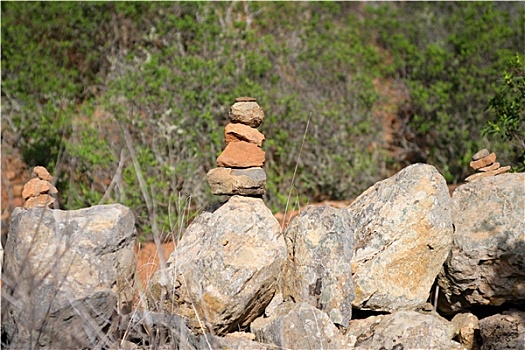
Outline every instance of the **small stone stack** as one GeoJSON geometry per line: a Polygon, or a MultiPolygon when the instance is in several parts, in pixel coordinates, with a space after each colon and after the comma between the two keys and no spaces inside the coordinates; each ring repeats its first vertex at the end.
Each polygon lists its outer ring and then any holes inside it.
{"type": "Polygon", "coordinates": [[[266,175],[262,167],[265,160],[265,152],[261,149],[265,136],[256,129],[262,122],[264,118],[264,111],[257,103],[255,98],[247,97],[239,97],[231,107],[229,117],[231,122],[225,126],[225,140],[226,146],[223,152],[217,159],[218,168],[211,169],[206,176],[213,195],[239,195],[260,197],[264,195],[266,183],[266,175]]]}
{"type": "Polygon", "coordinates": [[[500,163],[496,161],[496,153],[491,153],[486,149],[482,149],[482,150],[473,155],[470,164],[471,167],[478,172],[470,176],[465,179],[466,182],[471,182],[477,179],[490,176],[493,176],[507,172],[512,167],[508,166],[500,167],[500,163]]]}
{"type": "Polygon", "coordinates": [[[37,176],[27,182],[24,186],[22,192],[22,196],[25,200],[23,208],[27,209],[36,207],[43,208],[50,206],[55,202],[55,198],[51,195],[56,195],[58,192],[56,188],[49,182],[53,179],[48,170],[41,166],[38,166],[33,169],[33,175],[37,176]]]}

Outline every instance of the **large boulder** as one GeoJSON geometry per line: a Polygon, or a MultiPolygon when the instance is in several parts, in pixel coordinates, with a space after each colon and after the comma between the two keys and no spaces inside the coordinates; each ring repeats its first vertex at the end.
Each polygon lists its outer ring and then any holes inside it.
{"type": "Polygon", "coordinates": [[[261,317],[255,320],[251,325],[251,331],[259,342],[272,344],[280,349],[349,349],[349,345],[339,331],[326,314],[313,306],[304,302],[300,303],[286,302],[279,305],[269,317],[261,317]]]}
{"type": "Polygon", "coordinates": [[[453,194],[453,221],[455,228],[453,244],[450,255],[439,278],[439,284],[441,288],[439,308],[446,313],[454,313],[476,305],[500,305],[507,302],[524,304],[525,297],[525,173],[514,173],[483,178],[471,183],[458,187],[453,194]]]}
{"type": "Polygon", "coordinates": [[[347,208],[350,215],[350,227],[354,234],[355,255],[352,259],[353,278],[356,289],[356,296],[352,305],[359,309],[391,312],[400,309],[415,309],[423,306],[428,298],[431,287],[449,252],[452,239],[451,200],[445,180],[432,165],[416,164],[408,167],[391,177],[377,183],[362,194],[347,208]]]}
{"type": "Polygon", "coordinates": [[[253,319],[259,316],[275,294],[277,283],[286,255],[286,246],[277,221],[261,199],[237,196],[233,196],[219,208],[212,212],[204,212],[196,218],[186,231],[167,263],[167,269],[161,269],[153,276],[150,294],[152,307],[157,307],[164,312],[177,314],[186,318],[192,328],[197,329],[205,325],[216,334],[222,334],[247,327],[253,319]]]}
{"type": "Polygon", "coordinates": [[[352,301],[355,296],[350,263],[353,255],[353,237],[348,224],[348,212],[328,206],[315,207],[311,206],[303,210],[291,223],[287,228],[284,234],[288,250],[288,256],[282,275],[282,285],[283,297],[286,299],[290,297],[296,302],[305,302],[325,312],[334,323],[346,327],[351,318],[352,301]]]}
{"type": "Polygon", "coordinates": [[[445,319],[434,313],[425,314],[410,310],[403,310],[369,320],[360,320],[350,321],[349,332],[345,335],[352,339],[357,339],[354,345],[354,350],[385,349],[426,349],[443,350],[462,349],[459,343],[452,340],[454,336],[454,329],[450,323],[445,319]],[[367,328],[358,326],[360,322],[370,326],[367,328]],[[363,333],[357,335],[354,328],[363,333]]]}
{"type": "Polygon", "coordinates": [[[42,208],[27,209],[17,208],[12,212],[10,228],[5,248],[5,262],[2,280],[2,331],[9,347],[14,349],[40,347],[55,348],[92,348],[96,345],[108,345],[108,339],[103,331],[111,325],[113,315],[132,302],[135,265],[134,247],[136,238],[133,213],[124,206],[116,204],[99,206],[72,211],[53,210],[42,208]]]}
{"type": "Polygon", "coordinates": [[[481,350],[521,350],[525,349],[525,312],[516,309],[512,309],[499,314],[493,315],[480,320],[479,324],[482,341],[481,350]]]}

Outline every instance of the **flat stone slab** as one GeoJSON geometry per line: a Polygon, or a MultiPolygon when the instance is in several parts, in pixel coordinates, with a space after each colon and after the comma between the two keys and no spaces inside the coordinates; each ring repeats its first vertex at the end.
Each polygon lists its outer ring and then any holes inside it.
{"type": "Polygon", "coordinates": [[[509,166],[504,166],[506,167],[502,167],[495,170],[482,172],[474,174],[470,176],[465,179],[466,182],[471,182],[478,179],[486,177],[494,176],[496,175],[505,173],[509,171],[511,167],[509,166]]]}
{"type": "Polygon", "coordinates": [[[496,161],[496,154],[494,153],[492,153],[487,156],[477,160],[473,161],[470,162],[470,166],[474,169],[476,170],[490,165],[496,161]]]}
{"type": "Polygon", "coordinates": [[[237,142],[230,142],[226,147],[222,154],[217,159],[217,165],[220,167],[243,168],[258,167],[262,167],[265,160],[265,152],[255,144],[244,141],[237,142]]]}
{"type": "Polygon", "coordinates": [[[261,196],[265,194],[266,175],[263,169],[259,167],[244,169],[235,169],[222,167],[210,170],[207,175],[207,179],[211,189],[211,192],[216,195],[233,195],[256,196],[261,196]]]}
{"type": "Polygon", "coordinates": [[[255,128],[249,126],[244,124],[236,123],[230,123],[225,126],[224,134],[226,146],[231,142],[245,141],[256,145],[259,147],[261,147],[265,139],[264,135],[255,128]]]}

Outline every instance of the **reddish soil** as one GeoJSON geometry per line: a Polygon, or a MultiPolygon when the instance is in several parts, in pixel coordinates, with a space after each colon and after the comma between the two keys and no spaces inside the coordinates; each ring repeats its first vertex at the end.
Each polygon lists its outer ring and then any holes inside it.
{"type": "MultiPolygon", "coordinates": [[[[143,288],[147,286],[153,275],[160,267],[159,254],[156,244],[153,242],[148,242],[144,243],[138,243],[135,249],[137,260],[137,273],[143,288]]],[[[166,261],[175,248],[176,244],[175,242],[167,242],[162,244],[163,256],[166,261]]]]}

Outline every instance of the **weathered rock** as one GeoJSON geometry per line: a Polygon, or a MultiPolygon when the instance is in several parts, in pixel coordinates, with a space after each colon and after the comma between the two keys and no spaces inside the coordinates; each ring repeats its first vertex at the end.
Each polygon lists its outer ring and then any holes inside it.
{"type": "Polygon", "coordinates": [[[30,197],[24,202],[23,207],[24,209],[37,208],[46,208],[55,202],[55,198],[54,198],[47,194],[42,194],[35,197],[30,197]]]}
{"type": "Polygon", "coordinates": [[[308,303],[300,303],[286,302],[277,307],[275,311],[270,317],[266,318],[261,317],[255,320],[250,326],[251,332],[255,334],[256,340],[263,343],[273,344],[281,349],[345,349],[350,347],[343,336],[342,336],[326,314],[308,303]]]}
{"type": "Polygon", "coordinates": [[[134,246],[136,238],[133,213],[123,205],[104,205],[73,211],[16,208],[12,213],[10,229],[5,248],[5,262],[2,280],[2,329],[11,348],[30,348],[37,347],[60,348],[92,348],[106,343],[103,331],[111,322],[111,315],[122,306],[132,301],[135,264],[134,246]]]}
{"type": "Polygon", "coordinates": [[[508,166],[504,166],[506,167],[501,167],[495,170],[494,170],[483,172],[478,173],[471,175],[464,180],[467,182],[471,182],[475,180],[477,180],[481,178],[493,176],[500,174],[506,173],[512,167],[508,166]]]}
{"type": "Polygon", "coordinates": [[[455,313],[475,305],[500,305],[506,302],[523,302],[525,298],[525,220],[525,173],[513,173],[491,177],[487,177],[458,187],[453,194],[453,220],[455,229],[452,249],[438,280],[441,289],[439,307],[442,312],[455,313]]]}
{"type": "Polygon", "coordinates": [[[470,313],[460,313],[455,315],[451,321],[460,344],[468,350],[480,350],[480,341],[478,333],[480,328],[478,318],[474,315],[470,313]]]}
{"type": "Polygon", "coordinates": [[[237,196],[232,196],[229,201],[213,212],[203,212],[188,228],[168,261],[168,269],[159,271],[152,277],[151,302],[165,312],[177,314],[186,318],[192,328],[200,328],[199,319],[215,333],[220,334],[246,327],[262,313],[274,295],[277,287],[277,281],[286,257],[286,246],[277,221],[261,199],[237,196]]]}
{"type": "Polygon", "coordinates": [[[227,145],[231,142],[245,141],[256,145],[259,147],[261,147],[265,139],[264,135],[255,128],[243,124],[237,123],[230,123],[225,126],[224,136],[226,145],[227,145]]]}
{"type": "MultiPolygon", "coordinates": [[[[392,314],[383,316],[379,323],[372,323],[372,327],[363,334],[357,337],[354,349],[358,350],[381,349],[426,349],[441,350],[462,349],[459,343],[452,340],[454,333],[453,328],[448,321],[435,313],[427,314],[422,314],[415,311],[404,310],[395,312],[392,314]]],[[[353,338],[355,334],[349,330],[353,338]]]]}
{"type": "Polygon", "coordinates": [[[229,115],[231,121],[235,123],[240,123],[256,128],[261,124],[264,118],[264,114],[263,109],[259,106],[257,102],[253,101],[246,101],[248,102],[241,101],[243,102],[237,102],[233,105],[231,107],[229,115]]]}
{"type": "Polygon", "coordinates": [[[501,164],[498,162],[494,162],[494,163],[488,166],[477,169],[478,171],[485,172],[496,170],[500,168],[501,164]]]}
{"type": "Polygon", "coordinates": [[[25,199],[38,196],[39,194],[54,193],[58,192],[55,187],[46,180],[42,180],[38,178],[33,178],[27,182],[24,186],[22,193],[22,197],[25,199]]]}
{"type": "Polygon", "coordinates": [[[492,153],[487,156],[480,159],[471,161],[470,164],[471,167],[476,170],[487,166],[495,162],[496,160],[496,154],[494,153],[492,153]]]}
{"type": "Polygon", "coordinates": [[[356,289],[356,297],[353,302],[353,306],[359,309],[389,311],[401,309],[422,307],[428,298],[431,287],[449,252],[452,239],[451,201],[445,180],[433,166],[421,164],[415,164],[404,169],[392,177],[377,183],[362,194],[347,208],[350,215],[350,226],[354,236],[355,253],[352,262],[353,278],[356,289]]]}
{"type": "Polygon", "coordinates": [[[211,192],[216,195],[235,195],[258,196],[264,195],[266,186],[266,175],[263,169],[259,167],[252,167],[254,168],[243,169],[221,168],[216,168],[209,171],[207,175],[207,179],[211,189],[211,192]]]}
{"type": "Polygon", "coordinates": [[[347,327],[345,336],[349,344],[349,348],[353,349],[359,339],[361,341],[369,339],[374,335],[374,331],[377,326],[387,315],[376,315],[361,319],[355,319],[351,320],[348,327],[347,327]]]}
{"type": "Polygon", "coordinates": [[[480,320],[480,331],[483,342],[480,350],[520,350],[525,349],[525,312],[514,309],[503,312],[503,314],[497,314],[480,320]]]}
{"type": "Polygon", "coordinates": [[[40,166],[36,166],[33,170],[33,173],[38,176],[39,179],[47,181],[51,181],[52,179],[52,177],[45,167],[40,166]]]}
{"type": "Polygon", "coordinates": [[[243,141],[233,142],[229,143],[221,154],[217,159],[217,165],[220,167],[242,168],[257,167],[262,167],[265,160],[265,152],[261,148],[256,146],[255,144],[243,141]]]}
{"type": "Polygon", "coordinates": [[[352,304],[355,294],[352,278],[351,261],[353,254],[353,236],[348,223],[348,213],[344,210],[326,206],[319,207],[310,206],[303,210],[289,225],[284,234],[288,252],[288,256],[282,275],[282,288],[284,300],[290,297],[296,302],[305,302],[325,312],[334,323],[346,327],[351,318],[352,304]]]}
{"type": "Polygon", "coordinates": [[[473,155],[472,158],[473,161],[475,161],[486,157],[489,156],[490,152],[487,149],[483,149],[473,155]]]}

